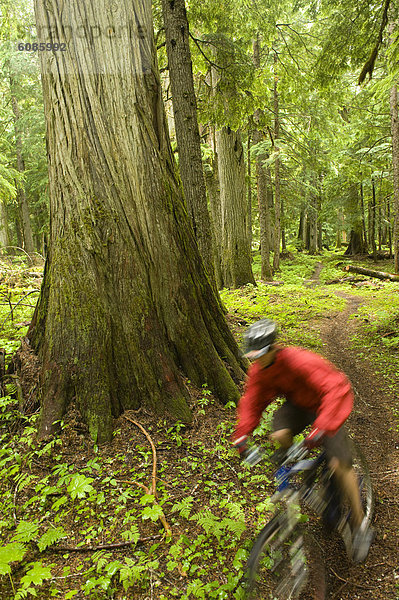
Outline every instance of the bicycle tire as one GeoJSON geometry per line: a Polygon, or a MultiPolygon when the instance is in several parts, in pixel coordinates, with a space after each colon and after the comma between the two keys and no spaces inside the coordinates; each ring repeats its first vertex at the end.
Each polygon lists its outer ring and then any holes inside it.
{"type": "Polygon", "coordinates": [[[256,539],[247,562],[247,598],[251,600],[326,600],[326,580],[324,562],[321,558],[316,541],[311,539],[311,534],[298,525],[293,529],[287,537],[284,536],[283,514],[273,518],[261,531],[256,539]],[[292,561],[293,554],[295,556],[293,568],[292,561]],[[302,538],[302,543],[298,543],[302,538]]]}
{"type": "Polygon", "coordinates": [[[359,445],[351,439],[353,459],[353,467],[357,475],[358,479],[361,498],[366,521],[369,526],[374,515],[375,499],[369,468],[365,457],[359,445]]]}

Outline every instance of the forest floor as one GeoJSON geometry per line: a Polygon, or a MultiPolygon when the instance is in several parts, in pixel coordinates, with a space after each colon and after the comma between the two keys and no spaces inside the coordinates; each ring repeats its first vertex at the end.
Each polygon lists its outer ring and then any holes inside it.
{"type": "MultiPolygon", "coordinates": [[[[273,466],[266,461],[249,471],[244,469],[229,442],[235,419],[235,406],[221,406],[206,387],[192,392],[193,423],[189,426],[141,411],[122,415],[115,424],[114,441],[100,448],[90,440],[74,409],[65,417],[60,436],[38,446],[34,441],[36,415],[21,416],[9,385],[10,396],[0,400],[0,600],[19,600],[36,593],[41,599],[138,600],[244,599],[240,582],[253,537],[272,516],[273,466]],[[152,488],[155,458],[149,441],[137,423],[146,429],[157,455],[156,496],[152,488]],[[169,526],[172,535],[164,535],[169,526]]],[[[299,254],[282,265],[282,286],[261,285],[223,292],[229,323],[239,343],[248,324],[265,315],[280,322],[282,342],[302,345],[323,354],[347,374],[355,389],[355,406],[349,421],[350,433],[362,447],[370,467],[376,499],[374,524],[377,536],[365,565],[354,565],[347,559],[341,538],[320,533],[328,581],[328,600],[399,600],[399,474],[399,407],[398,403],[399,327],[399,284],[373,281],[359,277],[345,284],[329,285],[327,281],[343,273],[335,266],[338,256],[308,257],[299,254]]],[[[2,342],[13,353],[29,319],[28,312],[15,316],[12,330],[9,318],[2,342]]],[[[272,410],[267,410],[253,440],[272,450],[268,437],[272,410]]],[[[38,284],[30,281],[31,288],[16,288],[21,297],[38,284]]],[[[19,301],[13,290],[8,299],[12,305],[19,301]]]]}
{"type": "MultiPolygon", "coordinates": [[[[319,325],[323,347],[322,354],[349,376],[355,393],[355,404],[354,409],[348,421],[348,427],[353,437],[360,445],[365,455],[370,468],[375,496],[375,509],[374,526],[377,534],[365,565],[355,565],[347,560],[343,544],[340,540],[335,540],[335,545],[326,544],[325,560],[328,566],[330,591],[329,598],[347,600],[357,599],[366,600],[396,600],[399,596],[398,588],[399,570],[399,510],[399,442],[397,406],[399,377],[394,388],[388,388],[386,382],[379,372],[380,366],[371,358],[359,356],[358,351],[353,349],[352,341],[358,325],[356,319],[350,318],[357,314],[358,308],[368,301],[364,298],[339,291],[338,295],[347,302],[345,310],[328,316],[319,325]]],[[[315,279],[317,284],[320,268],[315,279]]]]}

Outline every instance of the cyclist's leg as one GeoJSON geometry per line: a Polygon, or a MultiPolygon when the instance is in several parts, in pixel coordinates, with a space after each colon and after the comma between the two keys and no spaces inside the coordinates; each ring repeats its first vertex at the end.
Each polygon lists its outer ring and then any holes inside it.
{"type": "Polygon", "coordinates": [[[299,433],[313,421],[315,417],[314,413],[305,410],[293,404],[287,400],[280,408],[276,410],[273,416],[273,424],[272,422],[273,431],[270,435],[271,440],[279,443],[284,448],[289,448],[292,444],[294,435],[299,433]]]}
{"type": "Polygon", "coordinates": [[[327,439],[325,445],[327,458],[336,478],[338,484],[345,495],[349,503],[351,511],[352,541],[352,557],[355,562],[363,562],[366,558],[371,544],[374,538],[374,531],[365,515],[363,508],[360,491],[359,484],[356,473],[352,465],[352,453],[350,447],[350,442],[345,431],[342,427],[337,434],[331,438],[327,439]]]}
{"type": "Polygon", "coordinates": [[[352,465],[352,455],[349,438],[344,427],[341,427],[337,433],[333,436],[325,439],[324,445],[329,465],[343,494],[347,498],[351,508],[351,519],[353,527],[358,527],[362,523],[364,516],[357,477],[352,465]]]}

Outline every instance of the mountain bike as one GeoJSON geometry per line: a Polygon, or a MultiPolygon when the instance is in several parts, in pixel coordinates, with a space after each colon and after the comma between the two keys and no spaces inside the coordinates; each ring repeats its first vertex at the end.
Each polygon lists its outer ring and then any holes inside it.
{"type": "MultiPolygon", "coordinates": [[[[301,513],[303,508],[321,517],[328,528],[337,530],[342,537],[349,558],[352,554],[352,530],[350,522],[350,508],[347,502],[342,496],[328,466],[324,450],[315,456],[308,457],[309,452],[302,442],[293,445],[281,459],[277,460],[278,468],[275,475],[276,490],[271,499],[276,506],[275,516],[263,528],[255,540],[247,562],[246,598],[253,600],[277,600],[306,599],[323,600],[326,596],[326,585],[324,567],[318,541],[312,534],[307,515],[301,513]]],[[[366,461],[359,447],[353,443],[353,465],[358,477],[359,488],[367,524],[371,522],[374,506],[374,499],[370,476],[366,461]]]]}

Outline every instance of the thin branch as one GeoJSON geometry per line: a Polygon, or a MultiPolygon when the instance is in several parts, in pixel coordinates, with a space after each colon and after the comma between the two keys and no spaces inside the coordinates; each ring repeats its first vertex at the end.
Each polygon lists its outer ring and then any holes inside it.
{"type": "Polygon", "coordinates": [[[155,446],[150,436],[141,424],[136,421],[125,415],[125,419],[133,424],[140,429],[140,430],[145,436],[151,445],[153,457],[152,482],[151,493],[157,498],[156,486],[156,482],[157,460],[157,456],[155,446]]]}
{"type": "MultiPolygon", "coordinates": [[[[155,446],[152,439],[148,433],[141,424],[136,421],[125,415],[124,414],[124,418],[139,428],[140,430],[145,436],[151,445],[153,457],[152,480],[152,485],[150,490],[145,485],[138,482],[125,482],[127,483],[131,483],[140,487],[145,490],[147,494],[154,496],[154,504],[159,505],[157,501],[156,481],[157,479],[157,456],[155,446]]],[[[168,537],[172,535],[171,529],[162,510],[162,512],[159,517],[168,537]]]]}
{"type": "Polygon", "coordinates": [[[301,68],[298,62],[294,57],[291,52],[289,47],[285,39],[285,37],[282,31],[280,29],[280,34],[282,38],[287,50],[289,55],[293,61],[296,65],[299,71],[301,71],[301,68]]]}
{"type": "Polygon", "coordinates": [[[35,290],[37,289],[33,290],[24,295],[14,306],[8,314],[6,318],[4,320],[0,325],[0,331],[2,330],[9,317],[13,315],[13,312],[17,307],[25,298],[31,294],[36,293],[40,293],[40,290],[35,290]]]}
{"type": "Polygon", "coordinates": [[[203,40],[199,40],[196,38],[190,33],[189,34],[191,38],[194,42],[202,55],[209,64],[214,67],[220,70],[224,70],[230,68],[231,64],[229,66],[223,67],[217,64],[210,59],[208,57],[203,51],[199,44],[199,41],[203,42],[201,41],[203,40]]]}

